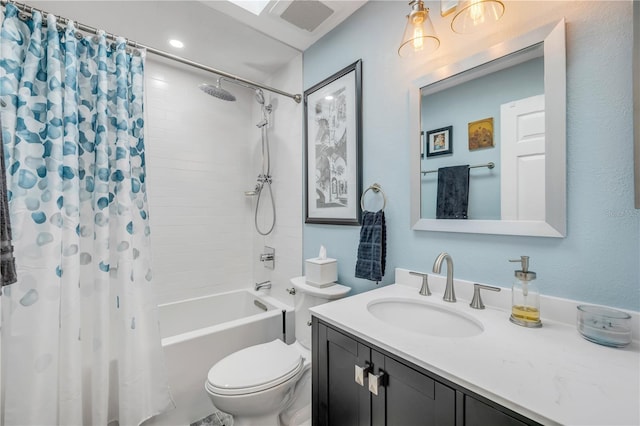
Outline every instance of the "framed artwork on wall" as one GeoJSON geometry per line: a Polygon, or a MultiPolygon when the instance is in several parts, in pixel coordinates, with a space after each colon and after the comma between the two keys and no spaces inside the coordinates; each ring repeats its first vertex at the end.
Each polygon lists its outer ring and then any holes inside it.
{"type": "Polygon", "coordinates": [[[494,147],[494,130],[493,117],[484,119],[468,123],[468,145],[469,151],[486,148],[490,148],[494,147]]]}
{"type": "Polygon", "coordinates": [[[452,137],[452,126],[442,128],[433,130],[426,132],[426,155],[429,157],[447,154],[452,154],[453,150],[452,137]]]}
{"type": "Polygon", "coordinates": [[[361,216],[360,199],[362,192],[362,61],[358,60],[304,92],[305,138],[305,200],[306,214],[305,223],[347,225],[359,225],[361,216]]]}

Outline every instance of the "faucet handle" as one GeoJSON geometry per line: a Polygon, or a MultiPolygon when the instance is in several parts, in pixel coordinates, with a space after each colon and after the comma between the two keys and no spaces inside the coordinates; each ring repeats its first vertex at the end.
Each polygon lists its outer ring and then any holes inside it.
{"type": "Polygon", "coordinates": [[[482,301],[481,296],[480,290],[482,289],[498,292],[502,290],[498,287],[483,285],[474,282],[474,292],[472,300],[469,307],[476,309],[485,309],[485,306],[482,301]]]}
{"type": "Polygon", "coordinates": [[[409,273],[412,275],[421,276],[422,278],[422,284],[420,289],[419,294],[425,296],[430,296],[431,294],[428,283],[428,274],[411,271],[409,273]]]}

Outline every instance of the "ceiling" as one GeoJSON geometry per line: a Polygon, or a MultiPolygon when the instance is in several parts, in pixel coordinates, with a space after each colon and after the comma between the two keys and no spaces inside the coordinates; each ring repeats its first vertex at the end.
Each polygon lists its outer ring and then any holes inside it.
{"type": "Polygon", "coordinates": [[[368,0],[270,0],[262,13],[257,16],[225,0],[181,1],[108,1],[94,0],[72,1],[43,0],[37,1],[24,0],[31,6],[141,43],[250,80],[263,81],[336,26],[364,4],[368,0]],[[184,48],[178,49],[169,45],[168,39],[180,39],[184,44],[184,48]],[[317,26],[312,32],[286,21],[282,16],[303,26],[317,26]],[[317,16],[327,16],[323,21],[313,22],[317,16]]]}
{"type": "MultiPolygon", "coordinates": [[[[268,1],[265,8],[258,16],[229,1],[221,0],[208,1],[202,0],[203,4],[238,20],[273,38],[282,42],[300,51],[305,50],[367,2],[367,0],[273,0],[268,1]]],[[[248,3],[257,3],[251,1],[239,0],[248,3]]]]}

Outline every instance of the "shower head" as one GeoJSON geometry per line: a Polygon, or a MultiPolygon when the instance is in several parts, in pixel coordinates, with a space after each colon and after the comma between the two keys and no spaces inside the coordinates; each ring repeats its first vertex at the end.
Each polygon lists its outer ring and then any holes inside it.
{"type": "Polygon", "coordinates": [[[231,93],[221,87],[220,86],[220,77],[215,86],[205,83],[201,83],[198,87],[204,92],[212,96],[222,100],[229,101],[235,101],[236,97],[231,93]]]}

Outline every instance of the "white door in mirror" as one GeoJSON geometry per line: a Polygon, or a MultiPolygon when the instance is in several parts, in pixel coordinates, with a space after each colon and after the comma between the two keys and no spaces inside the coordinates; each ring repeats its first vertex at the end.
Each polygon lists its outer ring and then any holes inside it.
{"type": "Polygon", "coordinates": [[[501,162],[502,166],[501,179],[501,220],[524,220],[545,221],[545,108],[544,95],[538,95],[501,105],[501,162]]]}

